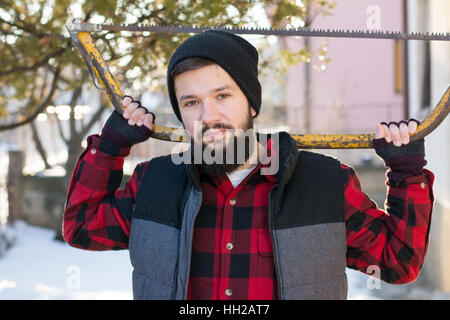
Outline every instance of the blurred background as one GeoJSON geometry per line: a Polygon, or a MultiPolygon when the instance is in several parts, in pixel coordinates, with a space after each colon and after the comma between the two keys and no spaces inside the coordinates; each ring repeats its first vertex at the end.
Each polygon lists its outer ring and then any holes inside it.
{"type": "MultiPolygon", "coordinates": [[[[89,135],[98,133],[112,108],[105,94],[94,87],[88,70],[71,41],[65,26],[76,17],[94,23],[217,25],[249,27],[317,28],[422,32],[450,32],[450,2],[446,0],[277,0],[265,1],[235,0],[214,1],[202,0],[147,0],[143,1],[117,0],[72,1],[64,0],[0,0],[0,299],[131,299],[131,267],[127,252],[89,252],[71,248],[63,240],[61,234],[62,212],[71,175],[89,135]]],[[[450,83],[450,43],[440,42],[261,36],[243,36],[257,47],[260,54],[260,79],[263,89],[263,102],[260,116],[256,120],[256,128],[266,131],[287,131],[291,133],[373,133],[379,122],[415,118],[422,121],[438,102],[450,83]]],[[[411,284],[397,286],[373,283],[373,279],[349,269],[349,299],[449,299],[450,293],[450,129],[448,118],[426,140],[427,167],[437,175],[434,190],[435,199],[428,256],[418,280],[411,284]]],[[[136,98],[157,115],[157,123],[164,126],[181,127],[171,109],[165,84],[167,62],[174,49],[189,35],[162,33],[101,32],[95,35],[95,41],[123,92],[136,98]]],[[[372,150],[321,150],[316,151],[334,156],[357,169],[365,192],[383,209],[385,198],[385,169],[382,162],[372,150]]],[[[125,164],[124,184],[136,165],[153,157],[170,153],[174,143],[151,139],[134,147],[125,164]]]]}

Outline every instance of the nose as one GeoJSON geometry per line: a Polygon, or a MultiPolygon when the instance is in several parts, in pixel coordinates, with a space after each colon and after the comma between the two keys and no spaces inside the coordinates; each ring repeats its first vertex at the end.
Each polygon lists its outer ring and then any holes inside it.
{"type": "Polygon", "coordinates": [[[211,99],[206,99],[203,104],[201,119],[202,122],[206,125],[211,125],[220,121],[220,113],[219,106],[211,99]]]}

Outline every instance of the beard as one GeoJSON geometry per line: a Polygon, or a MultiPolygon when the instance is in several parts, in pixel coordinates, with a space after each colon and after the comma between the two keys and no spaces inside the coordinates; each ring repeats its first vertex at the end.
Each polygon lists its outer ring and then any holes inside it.
{"type": "Polygon", "coordinates": [[[237,131],[231,126],[221,123],[216,123],[210,126],[204,126],[202,129],[202,137],[201,142],[192,140],[191,148],[199,148],[199,146],[194,147],[194,144],[201,144],[202,157],[201,158],[201,163],[198,164],[202,172],[212,176],[220,176],[233,171],[247,162],[254,150],[256,139],[253,133],[253,119],[249,108],[248,115],[242,124],[238,126],[237,131]],[[203,134],[210,129],[222,129],[226,131],[221,141],[213,141],[209,143],[203,142],[203,134]]]}

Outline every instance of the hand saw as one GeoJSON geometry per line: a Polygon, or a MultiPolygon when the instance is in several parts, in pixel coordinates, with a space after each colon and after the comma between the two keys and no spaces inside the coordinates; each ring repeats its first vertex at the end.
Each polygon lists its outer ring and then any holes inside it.
{"type": "MultiPolygon", "coordinates": [[[[91,36],[91,32],[111,31],[116,32],[121,31],[187,33],[199,33],[209,30],[220,30],[238,34],[251,34],[285,36],[328,37],[375,39],[413,40],[436,41],[450,41],[450,33],[404,33],[398,32],[310,29],[306,28],[296,29],[283,29],[222,27],[216,26],[211,27],[199,26],[167,25],[110,25],[86,23],[78,19],[66,26],[75,45],[88,67],[96,87],[106,92],[116,111],[123,114],[122,101],[123,95],[102,57],[91,36]]],[[[369,133],[361,134],[291,134],[299,149],[359,149],[372,148],[372,142],[375,138],[375,134],[369,133]]],[[[450,111],[450,85],[437,105],[419,126],[415,134],[410,137],[411,141],[422,139],[436,128],[445,118],[450,111]]],[[[153,138],[167,141],[182,142],[190,142],[188,133],[181,129],[153,125],[153,138]]]]}

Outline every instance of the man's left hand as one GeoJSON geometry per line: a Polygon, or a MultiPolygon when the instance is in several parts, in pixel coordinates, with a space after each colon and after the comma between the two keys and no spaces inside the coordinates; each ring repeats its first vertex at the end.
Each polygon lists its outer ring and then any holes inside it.
{"type": "Polygon", "coordinates": [[[418,121],[414,119],[410,119],[409,121],[392,122],[388,123],[384,122],[378,124],[378,129],[374,139],[385,138],[387,143],[392,143],[398,147],[409,144],[410,140],[410,136],[416,132],[418,125],[418,121]]]}

